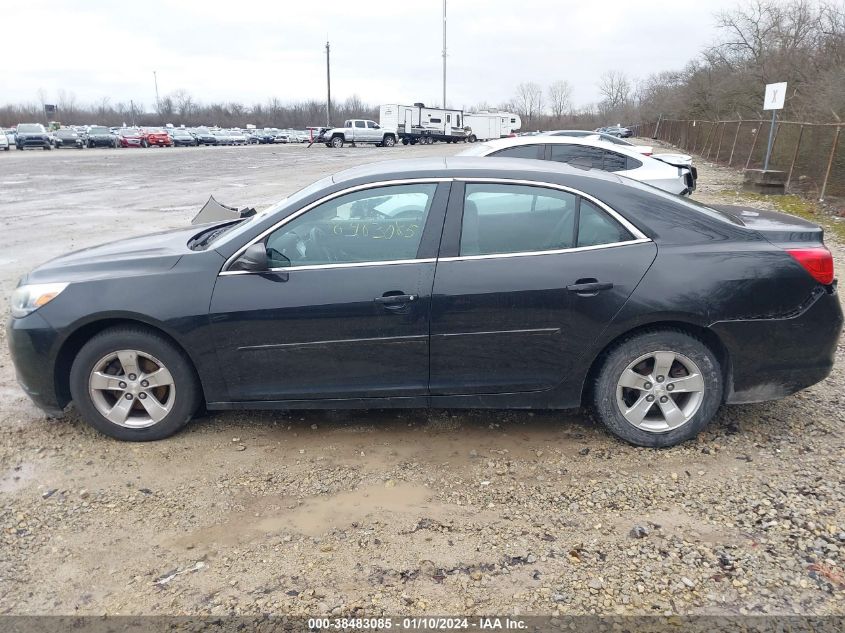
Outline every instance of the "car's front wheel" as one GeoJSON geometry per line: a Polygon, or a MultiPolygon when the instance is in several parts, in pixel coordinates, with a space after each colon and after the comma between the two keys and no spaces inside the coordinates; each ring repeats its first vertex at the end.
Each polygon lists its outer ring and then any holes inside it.
{"type": "Polygon", "coordinates": [[[722,402],[723,386],[722,371],[717,357],[703,341],[682,331],[669,329],[644,332],[625,339],[609,351],[597,375],[593,389],[592,405],[599,419],[616,436],[635,445],[650,447],[667,447],[692,439],[710,422],[722,402]]]}
{"type": "Polygon", "coordinates": [[[344,140],[342,136],[336,136],[331,139],[331,146],[335,148],[342,148],[344,144],[344,140]]]}
{"type": "Polygon", "coordinates": [[[148,441],[166,438],[181,429],[191,418],[199,405],[200,391],[194,370],[188,358],[163,336],[145,328],[128,326],[105,330],[88,341],[78,353],[72,365],[70,376],[70,390],[77,409],[85,421],[102,433],[121,440],[134,441],[148,441]]]}

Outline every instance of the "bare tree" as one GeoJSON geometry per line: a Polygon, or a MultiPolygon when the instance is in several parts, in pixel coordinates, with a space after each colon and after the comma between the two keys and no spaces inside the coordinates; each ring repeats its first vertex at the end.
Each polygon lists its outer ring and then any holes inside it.
{"type": "Polygon", "coordinates": [[[611,70],[601,75],[598,85],[599,91],[603,98],[603,102],[606,108],[611,110],[619,107],[630,101],[632,90],[631,84],[624,72],[611,70]]]}
{"type": "Polygon", "coordinates": [[[184,119],[190,119],[194,113],[195,104],[192,96],[185,89],[178,89],[170,95],[177,114],[184,119]]]}
{"type": "Polygon", "coordinates": [[[549,103],[552,115],[556,119],[560,119],[563,115],[571,110],[572,106],[571,97],[572,99],[572,86],[567,80],[558,80],[549,85],[547,90],[549,103]]]}
{"type": "Polygon", "coordinates": [[[542,113],[542,103],[543,91],[540,85],[534,82],[522,82],[517,87],[513,105],[517,112],[526,119],[526,122],[529,126],[536,122],[537,117],[542,113]]]}

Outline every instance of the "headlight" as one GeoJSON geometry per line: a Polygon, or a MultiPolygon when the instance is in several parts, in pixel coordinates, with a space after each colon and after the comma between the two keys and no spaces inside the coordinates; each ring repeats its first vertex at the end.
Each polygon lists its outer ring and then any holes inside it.
{"type": "Polygon", "coordinates": [[[14,290],[10,303],[12,316],[16,318],[20,318],[28,315],[44,305],[48,303],[61,293],[68,285],[68,283],[47,283],[43,284],[33,284],[20,286],[14,290]]]}

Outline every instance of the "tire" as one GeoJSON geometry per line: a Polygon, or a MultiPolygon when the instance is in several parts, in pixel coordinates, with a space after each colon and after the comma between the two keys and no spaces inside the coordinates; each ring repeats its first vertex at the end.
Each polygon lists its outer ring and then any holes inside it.
{"type": "Polygon", "coordinates": [[[470,143],[474,143],[477,141],[477,137],[473,134],[468,138],[468,140],[470,143]]]}
{"type": "Polygon", "coordinates": [[[723,382],[721,366],[715,354],[703,341],[680,330],[661,329],[637,334],[622,340],[607,353],[593,384],[591,401],[593,412],[608,430],[619,438],[634,445],[648,447],[669,447],[694,438],[711,420],[722,402],[723,382]],[[625,416],[622,407],[628,407],[629,415],[636,419],[637,403],[641,403],[642,421],[636,425],[625,416]],[[671,367],[671,373],[655,373],[659,353],[663,367],[671,367]],[[636,388],[630,388],[620,385],[624,376],[633,377],[636,388]],[[660,404],[667,397],[666,408],[672,414],[667,417],[660,404]],[[681,391],[685,384],[690,389],[681,391]]]}
{"type": "Polygon", "coordinates": [[[141,144],[141,145],[143,148],[147,148],[149,147],[149,143],[145,140],[143,140],[141,144]]]}
{"type": "Polygon", "coordinates": [[[74,359],[70,374],[70,390],[76,408],[87,423],[105,435],[124,441],[150,441],[163,439],[175,433],[188,423],[200,403],[200,387],[193,367],[189,359],[162,335],[140,326],[124,326],[108,329],[96,335],[85,344],[74,359]],[[170,384],[155,388],[143,389],[142,376],[151,374],[157,366],[165,368],[169,374],[161,380],[169,380],[170,384]],[[114,355],[124,351],[136,352],[137,374],[131,374],[123,369],[123,363],[114,355]],[[129,411],[124,423],[109,420],[101,411],[132,401],[120,410],[129,411]],[[115,377],[107,380],[109,388],[97,389],[90,386],[90,379],[95,371],[115,377]],[[164,415],[156,422],[143,403],[156,403],[154,409],[164,415]],[[129,388],[124,391],[119,388],[128,384],[129,388]],[[125,376],[126,381],[114,382],[125,376]],[[136,376],[134,381],[130,380],[132,375],[136,376]]]}
{"type": "Polygon", "coordinates": [[[389,136],[385,136],[382,142],[382,146],[385,147],[394,147],[396,143],[395,137],[391,136],[393,135],[387,135],[389,136]]]}
{"type": "Polygon", "coordinates": [[[50,151],[52,150],[52,146],[48,145],[47,145],[43,147],[44,151],[50,151]]]}
{"type": "Polygon", "coordinates": [[[331,146],[337,149],[342,148],[344,144],[344,140],[342,136],[336,136],[331,139],[331,146]]]}
{"type": "Polygon", "coordinates": [[[407,146],[409,143],[409,139],[407,138],[403,138],[402,140],[402,144],[407,146]]]}

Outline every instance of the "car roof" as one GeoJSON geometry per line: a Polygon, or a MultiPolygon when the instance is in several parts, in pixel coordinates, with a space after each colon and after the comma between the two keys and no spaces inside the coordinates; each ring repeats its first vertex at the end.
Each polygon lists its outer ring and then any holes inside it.
{"type": "Polygon", "coordinates": [[[612,173],[599,170],[583,169],[559,162],[518,158],[497,158],[493,161],[488,157],[457,156],[387,160],[346,169],[333,175],[331,180],[336,184],[343,184],[355,181],[397,180],[419,178],[510,178],[543,181],[559,184],[571,184],[569,181],[587,176],[603,181],[616,183],[622,182],[622,178],[612,173]]]}
{"type": "MultiPolygon", "coordinates": [[[[539,139],[537,136],[527,137],[514,137],[485,141],[484,144],[496,150],[516,146],[541,144],[564,144],[590,146],[612,151],[641,160],[646,157],[635,149],[634,145],[618,145],[608,141],[586,137],[541,135],[539,139]]],[[[592,133],[596,136],[600,133],[592,133]]]]}

